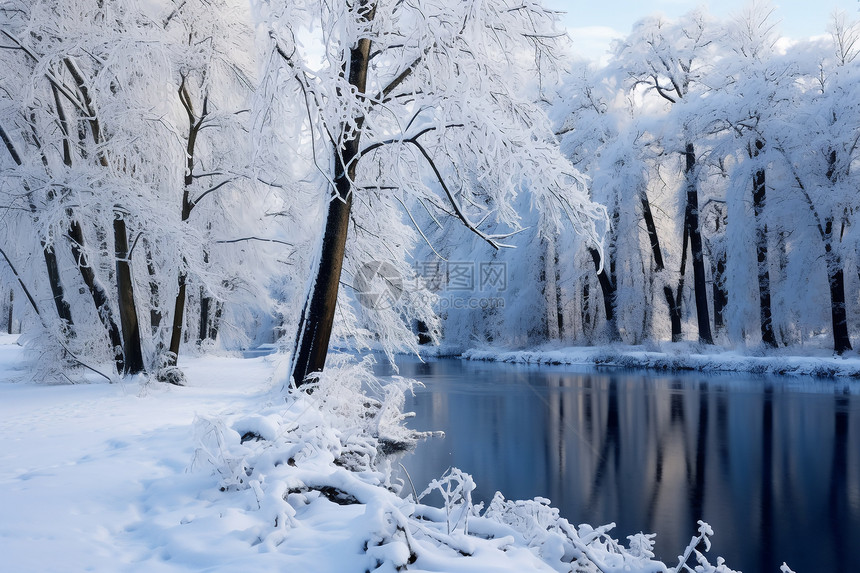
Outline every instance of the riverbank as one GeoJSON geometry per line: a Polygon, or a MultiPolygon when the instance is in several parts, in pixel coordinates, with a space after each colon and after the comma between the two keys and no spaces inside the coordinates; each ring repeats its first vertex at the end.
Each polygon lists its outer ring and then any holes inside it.
{"type": "MultiPolygon", "coordinates": [[[[475,482],[466,471],[452,469],[429,484],[409,484],[393,479],[391,451],[419,438],[403,427],[402,398],[410,383],[400,380],[383,386],[366,364],[335,355],[314,394],[280,392],[285,365],[283,354],[256,358],[200,357],[180,361],[189,385],[178,387],[140,379],[110,385],[94,377],[85,384],[54,385],[26,382],[27,364],[15,337],[0,337],[0,538],[4,566],[13,571],[177,572],[204,571],[226,573],[284,570],[344,573],[411,571],[470,572],[568,571],[574,562],[590,570],[675,571],[653,559],[653,536],[638,534],[619,543],[610,526],[572,525],[546,499],[508,501],[499,493],[486,508],[471,503],[475,482]]],[[[677,548],[695,562],[694,545],[704,551],[711,530],[703,523],[689,548],[677,548]]],[[[699,558],[704,571],[718,571],[699,558]]]]}
{"type": "Polygon", "coordinates": [[[798,354],[796,349],[756,350],[742,351],[691,343],[661,343],[644,346],[613,345],[590,347],[544,347],[531,350],[516,350],[476,348],[468,349],[459,354],[462,359],[529,364],[579,365],[607,366],[675,371],[738,372],[762,374],[849,378],[860,378],[860,356],[855,352],[842,356],[833,356],[831,351],[810,348],[803,350],[804,354],[798,354]]]}

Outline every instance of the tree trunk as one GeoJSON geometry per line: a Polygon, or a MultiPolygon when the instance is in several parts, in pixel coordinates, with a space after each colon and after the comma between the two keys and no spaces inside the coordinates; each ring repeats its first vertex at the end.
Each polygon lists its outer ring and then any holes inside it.
{"type": "Polygon", "coordinates": [[[828,219],[825,224],[826,237],[825,242],[825,256],[826,260],[831,303],[831,310],[834,350],[836,354],[841,355],[848,351],[852,350],[848,328],[846,301],[844,281],[844,271],[839,254],[834,249],[832,243],[832,231],[833,223],[832,219],[828,219]]]}
{"type": "Polygon", "coordinates": [[[556,276],[556,267],[557,259],[554,238],[550,237],[544,240],[546,244],[543,258],[544,262],[541,274],[541,282],[544,288],[544,301],[546,308],[545,316],[546,322],[546,332],[548,340],[556,340],[560,339],[560,335],[558,317],[558,298],[556,276]]]}
{"type": "Polygon", "coordinates": [[[14,291],[10,288],[8,315],[7,332],[9,335],[13,334],[13,320],[14,298],[14,291]]]}
{"type": "Polygon", "coordinates": [[[162,316],[160,309],[160,303],[159,286],[157,278],[157,273],[150,245],[145,237],[142,241],[145,251],[147,270],[149,277],[150,311],[150,328],[152,336],[156,339],[156,344],[161,347],[161,339],[159,332],[161,326],[162,316]]]}
{"type": "Polygon", "coordinates": [[[688,229],[685,224],[683,232],[681,258],[677,291],[673,293],[670,287],[666,286],[664,292],[669,308],[672,335],[671,336],[672,342],[678,342],[682,341],[682,300],[686,274],[687,254],[687,249],[689,240],[688,229]]]}
{"type": "Polygon", "coordinates": [[[73,323],[70,306],[66,299],[60,276],[56,255],[52,247],[42,241],[43,253],[55,307],[59,317],[63,324],[63,330],[70,336],[74,336],[73,323]]]}
{"type": "Polygon", "coordinates": [[[347,194],[344,199],[334,198],[329,202],[326,224],[316,278],[303,310],[297,334],[291,373],[296,386],[302,385],[312,373],[321,372],[324,367],[332,329],[340,277],[345,250],[352,196],[348,188],[350,184],[344,174],[334,180],[338,189],[342,188],[347,194]]]}
{"type": "Polygon", "coordinates": [[[650,243],[655,266],[655,271],[659,272],[664,270],[664,263],[658,235],[650,203],[644,190],[640,190],[640,201],[642,209],[643,218],[649,238],[650,243]]]}
{"type": "Polygon", "coordinates": [[[714,326],[715,330],[719,331],[725,327],[725,312],[728,302],[728,294],[725,287],[725,275],[727,260],[725,251],[721,251],[717,256],[713,270],[713,286],[712,290],[713,296],[714,320],[714,326]]]}
{"type": "MultiPolygon", "coordinates": [[[[778,347],[773,327],[771,301],[771,292],[768,253],[768,233],[767,226],[764,220],[764,211],[766,203],[766,171],[762,168],[756,171],[753,178],[753,204],[756,228],[757,269],[760,307],[760,324],[762,341],[766,345],[773,348],[778,347]]],[[[756,140],[753,156],[757,158],[764,145],[764,141],[756,140]]]]}
{"type": "Polygon", "coordinates": [[[122,374],[125,370],[125,363],[121,336],[112,312],[107,292],[102,284],[98,281],[83,249],[84,238],[82,229],[77,221],[71,220],[68,232],[72,253],[84,282],[88,289],[95,305],[99,318],[107,332],[117,372],[122,374]]]}
{"type": "Polygon", "coordinates": [[[693,144],[687,142],[685,152],[686,165],[685,169],[687,190],[686,194],[685,217],[685,224],[689,234],[694,280],[694,290],[699,337],[699,341],[708,344],[713,344],[707,298],[707,289],[702,240],[700,232],[698,212],[698,189],[695,177],[696,158],[693,144]]]}
{"type": "MultiPolygon", "coordinates": [[[[348,230],[352,199],[352,182],[355,176],[356,162],[358,156],[362,120],[357,119],[358,129],[354,131],[343,129],[348,135],[344,138],[341,149],[334,148],[336,159],[334,186],[328,206],[324,232],[316,275],[305,303],[298,326],[290,373],[297,388],[305,383],[313,373],[321,372],[324,368],[332,329],[348,230]]],[[[365,93],[371,42],[369,38],[363,38],[350,50],[349,83],[360,94],[365,93]]]]}
{"type": "Polygon", "coordinates": [[[616,341],[620,340],[615,313],[616,286],[615,277],[606,272],[609,267],[608,261],[604,261],[603,268],[600,268],[600,254],[596,249],[590,248],[589,252],[594,263],[597,274],[598,281],[601,288],[603,303],[607,324],[608,334],[611,341],[616,341]]]}
{"type": "Polygon", "coordinates": [[[211,299],[205,295],[205,288],[201,286],[200,289],[200,312],[198,328],[198,344],[201,343],[208,338],[209,330],[211,299]]]}
{"type": "MultiPolygon", "coordinates": [[[[683,289],[686,260],[687,230],[686,225],[684,226],[681,268],[677,297],[670,286],[664,285],[663,292],[667,305],[671,327],[671,341],[676,342],[682,341],[682,327],[681,296],[683,289]]],[[[660,273],[665,269],[663,257],[655,222],[648,198],[645,192],[640,190],[640,199],[643,218],[649,238],[656,273],[660,273]]]]}
{"type": "MultiPolygon", "coordinates": [[[[194,181],[196,141],[198,135],[208,114],[208,95],[204,95],[200,116],[196,115],[186,83],[184,75],[178,91],[180,101],[187,115],[189,127],[185,153],[186,157],[186,166],[183,184],[183,193],[181,211],[181,222],[187,222],[196,203],[191,200],[190,188],[194,181]]],[[[174,311],[171,332],[169,365],[176,366],[181,342],[183,335],[184,315],[187,293],[187,273],[181,269],[178,276],[178,291],[174,306],[174,311]]],[[[208,262],[208,256],[204,251],[204,255],[208,262]]]]}
{"type": "MultiPolygon", "coordinates": [[[[198,344],[210,338],[209,334],[210,328],[210,312],[212,307],[213,299],[206,295],[206,289],[202,285],[199,290],[200,307],[200,311],[198,327],[198,344]]],[[[209,254],[208,250],[204,248],[203,253],[203,261],[207,266],[209,262],[209,254]]],[[[207,231],[211,231],[211,224],[207,224],[207,231]]]]}
{"type": "Polygon", "coordinates": [[[115,214],[114,226],[116,271],[119,300],[118,300],[125,358],[125,363],[123,373],[127,375],[137,374],[145,371],[142,353],[140,332],[133,287],[133,280],[128,251],[127,229],[124,219],[115,214]]]}
{"type": "Polygon", "coordinates": [[[168,365],[176,366],[182,337],[185,303],[186,305],[186,292],[187,286],[186,273],[181,270],[178,277],[178,290],[174,305],[173,317],[171,329],[171,337],[169,347],[170,356],[168,360],[168,365]]]}
{"type": "Polygon", "coordinates": [[[582,291],[581,319],[583,335],[587,337],[589,336],[592,330],[592,323],[590,294],[590,279],[586,276],[583,282],[582,291]]]}
{"type": "MultiPolygon", "coordinates": [[[[140,334],[133,288],[133,279],[128,258],[129,253],[126,223],[121,212],[115,212],[113,225],[116,276],[121,330],[122,328],[122,347],[124,354],[123,374],[136,374],[144,371],[140,334]]],[[[104,145],[99,117],[94,106],[85,77],[73,58],[67,56],[63,61],[66,68],[74,80],[85,108],[87,117],[83,118],[88,125],[92,140],[97,148],[104,145]]],[[[104,149],[98,152],[98,164],[105,169],[110,167],[108,156],[104,149]]],[[[82,125],[79,129],[79,138],[83,139],[85,136],[82,125]]],[[[114,333],[109,332],[113,343],[114,333]]]]}
{"type": "Polygon", "coordinates": [[[837,256],[833,262],[828,265],[827,281],[830,286],[830,314],[833,321],[833,351],[841,355],[851,350],[851,339],[848,333],[848,317],[845,302],[845,278],[842,263],[837,256]]]}
{"type": "Polygon", "coordinates": [[[561,284],[561,276],[558,252],[556,250],[555,257],[555,273],[556,295],[555,304],[556,302],[556,313],[559,335],[559,340],[565,340],[564,305],[561,284]]]}
{"type": "MultiPolygon", "coordinates": [[[[59,268],[54,249],[44,240],[40,239],[40,243],[43,250],[43,256],[56,309],[60,320],[64,322],[64,329],[69,336],[74,336],[73,321],[69,304],[66,299],[60,276],[59,268]]],[[[10,137],[0,124],[0,137],[16,165],[21,166],[22,160],[10,137]]],[[[30,212],[35,216],[36,207],[31,198],[29,187],[25,184],[25,188],[29,201],[30,212]]],[[[59,108],[59,114],[65,135],[65,117],[62,113],[62,108],[59,108]]],[[[64,151],[64,160],[66,164],[70,165],[69,151],[64,151]]],[[[67,139],[64,139],[64,150],[68,149],[67,139]]],[[[47,165],[47,157],[42,153],[43,162],[47,165]]]]}
{"type": "Polygon", "coordinates": [[[208,339],[216,341],[220,330],[220,326],[223,312],[224,303],[220,301],[215,301],[215,308],[208,334],[208,339]]]}

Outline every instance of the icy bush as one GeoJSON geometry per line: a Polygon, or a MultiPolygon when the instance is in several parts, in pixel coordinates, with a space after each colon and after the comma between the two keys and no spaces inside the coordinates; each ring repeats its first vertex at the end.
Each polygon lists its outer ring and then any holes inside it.
{"type": "Polygon", "coordinates": [[[709,549],[710,528],[704,521],[673,569],[653,558],[654,535],[634,534],[626,547],[609,535],[615,524],[595,528],[588,525],[572,526],[547,499],[509,501],[499,492],[486,509],[471,502],[476,485],[469,474],[452,467],[417,497],[402,495],[402,483],[392,479],[393,452],[406,449],[425,436],[404,427],[403,400],[412,383],[398,378],[386,384],[373,376],[369,363],[336,356],[333,364],[308,391],[290,391],[284,403],[250,415],[198,419],[195,424],[198,445],[193,466],[213,469],[221,492],[234,498],[230,505],[244,508],[256,525],[242,532],[249,542],[267,551],[279,551],[293,533],[315,527],[322,515],[347,529],[360,522],[362,542],[354,545],[355,554],[347,557],[351,569],[373,571],[553,571],[579,573],[620,572],[644,573],[669,572],[731,573],[720,558],[713,566],[698,548],[709,549]],[[431,492],[442,493],[441,507],[421,502],[431,492]]]}

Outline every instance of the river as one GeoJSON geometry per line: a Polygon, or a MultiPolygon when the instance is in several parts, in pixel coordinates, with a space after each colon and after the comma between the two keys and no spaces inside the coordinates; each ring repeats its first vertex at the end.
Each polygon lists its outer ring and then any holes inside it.
{"type": "MultiPolygon", "coordinates": [[[[599,525],[615,521],[614,536],[626,543],[626,536],[639,532],[656,533],[656,556],[672,567],[703,519],[715,529],[710,562],[723,555],[730,568],[748,573],[777,571],[784,560],[798,573],[860,572],[860,383],[803,378],[626,371],[590,368],[531,366],[435,359],[422,363],[413,357],[398,358],[399,374],[423,382],[405,406],[417,416],[408,424],[418,430],[444,430],[445,437],[426,440],[402,460],[418,491],[452,465],[473,475],[476,482],[475,501],[488,503],[498,489],[509,499],[549,498],[569,522],[599,525]]],[[[393,369],[382,360],[376,373],[389,376],[393,369]]]]}

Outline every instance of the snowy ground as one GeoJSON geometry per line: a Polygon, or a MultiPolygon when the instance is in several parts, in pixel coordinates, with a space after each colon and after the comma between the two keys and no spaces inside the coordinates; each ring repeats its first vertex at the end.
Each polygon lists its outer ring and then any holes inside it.
{"type": "MultiPolygon", "coordinates": [[[[390,459],[381,454],[381,446],[404,438],[396,390],[380,390],[380,402],[366,401],[358,391],[372,384],[367,367],[344,360],[309,398],[303,394],[282,398],[272,380],[282,376],[282,357],[237,358],[207,357],[181,363],[190,383],[183,388],[151,383],[49,385],[19,381],[26,373],[15,337],[0,335],[0,569],[7,571],[137,571],[150,573],[189,571],[233,572],[286,571],[345,573],[371,571],[503,572],[544,571],[675,571],[651,559],[651,538],[639,535],[619,545],[606,530],[568,524],[545,500],[511,502],[498,495],[489,508],[472,507],[470,494],[474,486],[469,475],[454,470],[433,486],[448,499],[440,508],[415,502],[412,487],[390,482],[390,459]]],[[[704,524],[696,543],[703,550],[709,530],[704,524]]],[[[729,571],[708,566],[703,571],[729,571]]]]}
{"type": "Polygon", "coordinates": [[[618,345],[595,347],[557,347],[534,350],[468,349],[460,355],[466,359],[532,364],[607,365],[622,367],[670,370],[689,370],[723,372],[747,372],[759,374],[806,375],[825,377],[860,377],[860,356],[855,352],[840,357],[827,350],[811,348],[803,349],[804,355],[787,354],[798,349],[762,350],[726,350],[719,347],[687,343],[655,344],[648,348],[618,345]]]}
{"type": "Polygon", "coordinates": [[[214,415],[249,408],[268,385],[273,366],[265,359],[244,360],[209,358],[184,365],[192,385],[184,389],[159,385],[142,387],[134,381],[121,385],[98,384],[53,386],[14,382],[21,374],[21,351],[9,336],[0,336],[0,493],[0,560],[4,571],[178,571],[220,567],[223,571],[237,570],[243,554],[230,552],[230,537],[216,539],[216,527],[200,532],[198,539],[177,531],[182,520],[212,511],[212,477],[202,472],[186,472],[195,450],[191,426],[197,414],[214,415]]]}

